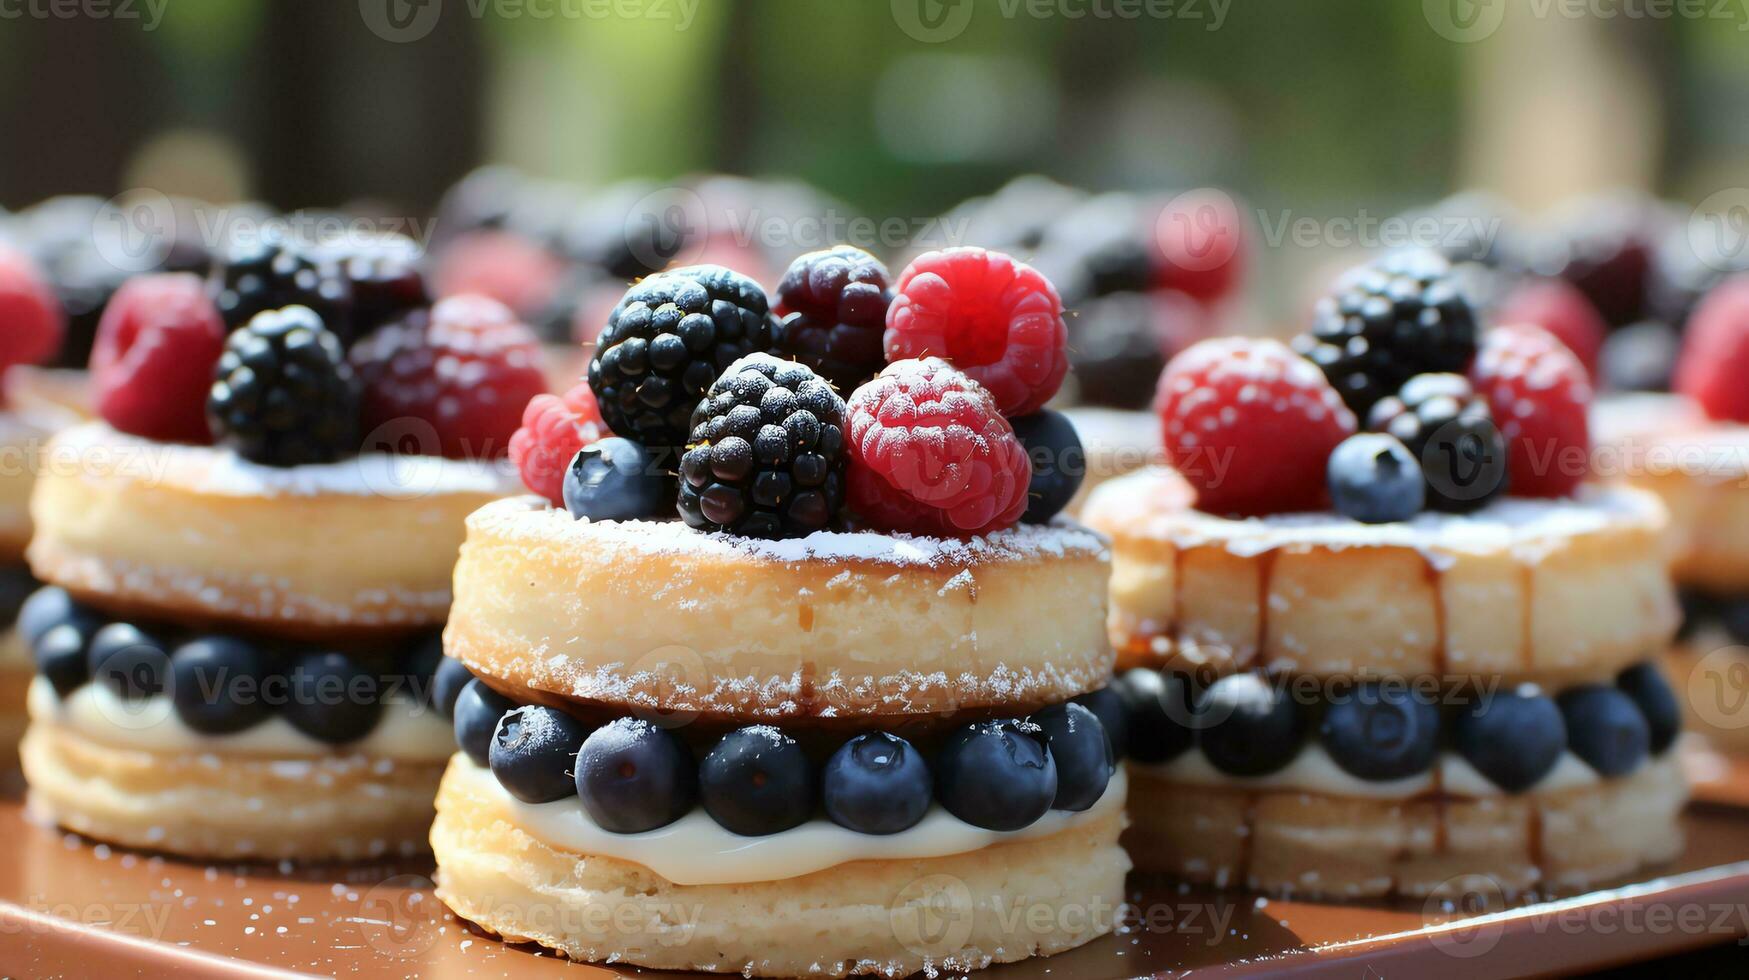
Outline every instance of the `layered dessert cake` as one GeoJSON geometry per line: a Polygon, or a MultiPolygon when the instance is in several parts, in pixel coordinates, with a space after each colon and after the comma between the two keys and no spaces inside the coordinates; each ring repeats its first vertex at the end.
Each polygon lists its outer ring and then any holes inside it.
{"type": "Polygon", "coordinates": [[[1105,540],[1058,516],[1075,486],[1033,474],[1027,446],[1017,431],[1061,434],[1061,420],[1037,417],[1063,375],[1061,307],[1043,277],[1000,254],[964,248],[921,256],[891,288],[874,258],[843,248],[801,257],[778,289],[778,320],[758,284],[718,266],[683,267],[642,280],[614,310],[591,362],[587,386],[530,404],[516,454],[532,496],[490,504],[469,518],[440,677],[468,677],[453,708],[458,750],[444,778],[432,831],[439,895],[459,916],[511,942],[533,942],[577,960],[776,976],[963,970],[1071,949],[1109,931],[1130,862],[1118,845],[1126,788],[1105,723],[1120,724],[1102,619],[1108,566],[1105,540]],[[821,360],[824,336],[853,357],[821,360]],[[822,369],[855,389],[846,403],[822,369]],[[957,359],[914,358],[914,345],[957,359]]]}
{"type": "Polygon", "coordinates": [[[1501,894],[1580,888],[1674,856],[1683,844],[1676,818],[1687,794],[1673,751],[1681,712],[1655,660],[1669,645],[1678,613],[1661,546],[1668,520],[1658,499],[1640,490],[1587,486],[1589,385],[1583,367],[1565,346],[1537,328],[1497,327],[1479,338],[1471,311],[1437,256],[1408,252],[1386,256],[1346,277],[1296,351],[1271,340],[1211,340],[1174,359],[1161,378],[1158,404],[1171,471],[1145,470],[1098,488],[1084,516],[1113,540],[1111,632],[1124,676],[1133,825],[1125,841],[1139,868],[1270,891],[1345,897],[1501,894]]]}
{"type": "Polygon", "coordinates": [[[289,243],[233,258],[210,284],[188,275],[146,275],[124,285],[106,309],[93,358],[93,383],[102,420],[64,431],[51,442],[31,507],[37,528],[27,556],[45,587],[27,601],[19,622],[38,669],[29,691],[30,727],[21,750],[33,809],[66,828],[104,841],[198,858],[328,860],[422,851],[451,734],[434,686],[453,568],[467,514],[515,488],[505,455],[520,412],[502,401],[524,402],[544,388],[534,335],[494,301],[462,296],[427,307],[415,270],[375,248],[335,266],[289,243]]]}

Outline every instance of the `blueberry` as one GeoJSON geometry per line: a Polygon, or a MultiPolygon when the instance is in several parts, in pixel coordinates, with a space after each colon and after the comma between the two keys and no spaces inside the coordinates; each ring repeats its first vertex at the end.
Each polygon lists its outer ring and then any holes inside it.
{"type": "Polygon", "coordinates": [[[72,625],[88,640],[104,625],[99,615],[78,603],[63,588],[48,586],[38,590],[30,596],[20,608],[16,624],[17,630],[28,645],[33,645],[54,627],[62,625],[72,625]]]}
{"type": "Polygon", "coordinates": [[[1568,745],[1567,726],[1556,702],[1527,688],[1523,693],[1503,692],[1492,694],[1456,713],[1453,742],[1458,752],[1489,780],[1509,793],[1519,793],[1537,784],[1555,765],[1568,745]]]}
{"type": "Polygon", "coordinates": [[[1633,700],[1646,720],[1648,726],[1650,751],[1654,754],[1661,754],[1673,744],[1681,728],[1681,709],[1677,698],[1664,676],[1655,663],[1648,661],[1626,669],[1617,678],[1617,686],[1633,700]]]}
{"type": "Polygon", "coordinates": [[[829,759],[822,774],[822,793],[826,815],[836,824],[860,833],[879,835],[898,833],[916,825],[928,811],[932,798],[932,775],[922,755],[905,739],[886,733],[863,733],[844,743],[829,759]]]}
{"type": "Polygon", "coordinates": [[[169,655],[166,643],[131,624],[113,623],[99,629],[90,642],[87,655],[91,676],[128,700],[140,700],[162,693],[169,674],[169,655]]]}
{"type": "Polygon", "coordinates": [[[742,836],[762,836],[790,829],[808,820],[814,811],[815,779],[812,765],[797,741],[768,726],[750,726],[725,735],[702,761],[699,771],[700,798],[705,808],[720,826],[742,836]]]}
{"type": "Polygon", "coordinates": [[[1087,471],[1086,454],[1073,424],[1061,413],[1049,410],[1040,411],[1010,420],[1014,433],[1025,449],[1032,463],[1032,477],[1028,490],[1028,506],[1021,519],[1024,523],[1045,524],[1065,508],[1079,490],[1087,471]]]}
{"type": "Polygon", "coordinates": [[[1052,807],[1058,810],[1083,811],[1094,805],[1103,794],[1115,768],[1109,742],[1098,717],[1089,709],[1079,704],[1069,703],[1050,707],[1034,715],[1030,720],[1044,732],[1050,754],[1057,767],[1058,784],[1052,807]]]}
{"type": "Polygon", "coordinates": [[[649,517],[661,512],[673,496],[674,480],[659,463],[659,457],[639,444],[623,438],[611,437],[584,447],[573,460],[563,481],[563,496],[568,512],[575,518],[597,520],[631,520],[649,517]]]}
{"type": "Polygon", "coordinates": [[[1363,433],[1348,437],[1332,452],[1327,465],[1327,478],[1333,504],[1338,513],[1364,523],[1375,524],[1409,520],[1425,507],[1426,482],[1420,465],[1402,442],[1392,436],[1373,433],[1363,433]]]}
{"type": "Polygon", "coordinates": [[[513,702],[494,691],[477,678],[468,681],[457,698],[453,713],[453,723],[457,745],[478,765],[486,768],[490,763],[490,747],[500,718],[516,706],[513,702]]]}
{"type": "Polygon", "coordinates": [[[434,706],[444,717],[454,719],[457,701],[465,685],[474,678],[471,672],[461,661],[446,656],[438,665],[430,686],[434,706]]]}
{"type": "Polygon", "coordinates": [[[271,713],[271,707],[262,696],[262,682],[269,672],[268,661],[256,646],[242,639],[220,636],[197,638],[180,646],[171,655],[172,698],[177,715],[190,729],[207,734],[221,734],[242,731],[266,719],[271,713]]]}
{"type": "Polygon", "coordinates": [[[75,625],[63,624],[54,627],[40,637],[34,646],[33,653],[38,673],[47,678],[59,696],[65,698],[87,682],[90,677],[87,655],[88,636],[75,625]]]}
{"type": "Polygon", "coordinates": [[[1439,706],[1397,685],[1368,682],[1357,685],[1345,699],[1335,701],[1326,710],[1319,730],[1325,748],[1341,768],[1364,781],[1383,781],[1400,779],[1426,772],[1433,765],[1439,749],[1439,706]]]}
{"type": "Polygon", "coordinates": [[[1199,733],[1199,744],[1211,764],[1224,773],[1237,776],[1261,776],[1284,768],[1299,752],[1307,724],[1297,705],[1260,674],[1242,673],[1221,678],[1207,688],[1197,700],[1196,711],[1205,721],[1199,733]]]}
{"type": "Polygon", "coordinates": [[[578,752],[589,733],[586,726],[564,712],[550,707],[531,705],[516,707],[501,716],[489,747],[489,766],[500,784],[514,797],[528,803],[544,803],[562,799],[577,794],[577,782],[572,770],[578,752]]]}
{"type": "Polygon", "coordinates": [[[1121,759],[1127,747],[1128,729],[1128,711],[1117,681],[1107,686],[1072,699],[1073,703],[1079,704],[1093,712],[1100,722],[1108,743],[1111,747],[1114,761],[1121,759]]]}
{"type": "Polygon", "coordinates": [[[697,793],[697,772],[687,746],[671,733],[639,718],[619,718],[589,734],[575,760],[575,788],[594,823],[611,833],[630,834],[654,830],[672,823],[691,810],[697,793]]]}
{"type": "Polygon", "coordinates": [[[1599,355],[1599,373],[1607,386],[1617,391],[1669,391],[1682,339],[1676,328],[1669,324],[1649,321],[1629,325],[1613,331],[1606,337],[1599,355]]]}
{"type": "Polygon", "coordinates": [[[1193,713],[1189,684],[1182,678],[1143,667],[1126,672],[1115,684],[1126,708],[1127,755],[1138,762],[1153,764],[1169,762],[1191,748],[1195,741],[1195,730],[1190,724],[1193,713]]]}
{"type": "Polygon", "coordinates": [[[328,744],[344,744],[360,740],[375,727],[381,714],[380,683],[377,675],[344,654],[327,652],[307,654],[293,661],[287,673],[289,695],[280,712],[292,726],[310,737],[328,744]]]}
{"type": "Polygon", "coordinates": [[[1651,736],[1647,720],[1631,697],[1613,687],[1600,684],[1590,684],[1563,691],[1558,700],[1568,731],[1570,746],[1575,754],[1603,776],[1620,776],[1636,768],[1647,757],[1651,736]]]}
{"type": "Polygon", "coordinates": [[[1036,727],[1012,720],[977,723],[957,730],[943,745],[936,765],[938,798],[947,810],[962,821],[986,829],[1011,832],[1032,825],[1050,809],[1057,793],[1057,767],[1043,740],[1043,733],[1036,727]]]}
{"type": "Polygon", "coordinates": [[[394,672],[387,680],[396,683],[395,689],[415,695],[421,705],[432,706],[436,701],[435,676],[444,659],[441,631],[434,631],[424,636],[406,650],[399,659],[394,672]]]}

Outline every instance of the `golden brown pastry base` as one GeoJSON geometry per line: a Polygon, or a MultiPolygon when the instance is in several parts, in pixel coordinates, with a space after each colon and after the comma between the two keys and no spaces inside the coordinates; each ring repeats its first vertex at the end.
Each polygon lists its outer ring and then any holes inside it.
{"type": "Polygon", "coordinates": [[[1267,792],[1169,783],[1131,767],[1129,806],[1132,824],[1123,839],[1139,870],[1168,873],[1188,880],[1286,894],[1359,899],[1394,895],[1447,897],[1577,891],[1678,855],[1683,843],[1678,818],[1688,792],[1673,751],[1625,777],[1586,787],[1495,798],[1397,801],[1326,796],[1296,791],[1267,792]]]}
{"type": "Polygon", "coordinates": [[[954,972],[1063,951],[1086,943],[1111,929],[1111,915],[1087,915],[1088,910],[1117,909],[1129,860],[1117,845],[1122,812],[1044,838],[1005,844],[944,858],[854,862],[793,879],[732,885],[678,886],[637,863],[558,850],[520,829],[493,797],[469,791],[462,779],[445,779],[430,840],[438,863],[438,896],[462,917],[512,942],[534,942],[577,960],[763,976],[909,975],[930,966],[954,972]]]}

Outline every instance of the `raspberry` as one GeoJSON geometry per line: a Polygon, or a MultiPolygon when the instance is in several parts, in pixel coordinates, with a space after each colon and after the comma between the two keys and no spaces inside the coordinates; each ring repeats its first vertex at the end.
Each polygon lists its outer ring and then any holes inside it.
{"type": "Polygon", "coordinates": [[[577,453],[585,446],[608,437],[610,433],[602,419],[593,393],[586,383],[579,383],[563,395],[543,394],[535,396],[523,412],[522,425],[512,437],[509,446],[510,458],[519,471],[526,487],[559,506],[564,506],[563,486],[566,473],[577,453]]]}
{"type": "Polygon", "coordinates": [[[366,432],[398,420],[418,419],[434,427],[441,456],[460,459],[503,458],[532,398],[547,391],[538,339],[505,306],[485,296],[461,295],[440,301],[428,311],[416,311],[399,321],[384,326],[356,346],[350,358],[363,386],[361,425],[366,432]]]}
{"type": "Polygon", "coordinates": [[[1596,374],[1603,345],[1609,328],[1585,294],[1563,279],[1547,279],[1527,282],[1511,292],[1493,317],[1495,323],[1504,325],[1529,324],[1543,328],[1571,349],[1592,376],[1596,374]]]}
{"type": "Polygon", "coordinates": [[[1331,451],[1356,429],[1355,417],[1316,366],[1273,339],[1223,338],[1197,343],[1172,359],[1161,377],[1156,402],[1169,461],[1198,491],[1198,506],[1205,511],[1249,515],[1319,509],[1327,501],[1326,466],[1331,451]]]}
{"type": "Polygon", "coordinates": [[[0,376],[12,365],[39,363],[54,355],[61,345],[66,327],[63,309],[47,279],[30,256],[10,247],[0,246],[0,376]]]}
{"type": "Polygon", "coordinates": [[[1056,393],[1068,369],[1067,339],[1060,297],[1045,276],[1006,255],[974,247],[959,247],[922,254],[901,273],[894,301],[888,311],[885,348],[888,359],[944,357],[988,391],[1004,415],[1022,415],[1039,409],[1056,393]]]}
{"type": "Polygon", "coordinates": [[[1714,419],[1749,423],[1749,338],[1749,275],[1740,275],[1726,281],[1707,294],[1690,318],[1687,336],[1679,357],[1673,385],[1674,390],[1693,399],[1714,419]]]}
{"type": "Polygon", "coordinates": [[[124,284],[107,306],[100,322],[91,363],[97,413],[117,430],[160,441],[208,444],[213,440],[205,412],[215,366],[223,352],[227,330],[201,279],[191,274],[162,274],[137,277],[124,284]]]}
{"type": "Polygon", "coordinates": [[[1178,195],[1163,207],[1157,219],[1153,244],[1156,286],[1181,292],[1203,303],[1214,303],[1231,294],[1239,283],[1245,266],[1245,227],[1237,204],[1230,195],[1210,187],[1178,195]]]}
{"type": "Polygon", "coordinates": [[[776,312],[783,322],[779,345],[782,352],[805,364],[843,392],[852,391],[884,367],[883,333],[892,295],[887,268],[871,254],[848,245],[802,255],[791,264],[778,288],[776,312]]]}
{"type": "Polygon", "coordinates": [[[515,234],[503,231],[481,230],[460,235],[445,248],[433,277],[437,295],[445,297],[468,294],[485,295],[497,300],[523,316],[534,316],[549,305],[563,278],[564,263],[545,249],[515,234]]]}
{"type": "Polygon", "coordinates": [[[1515,496],[1556,497],[1571,494],[1587,475],[1590,447],[1588,412],[1593,393],[1584,367],[1562,342],[1546,331],[1530,325],[1511,325],[1488,331],[1470,377],[1478,393],[1487,400],[1507,446],[1507,470],[1515,496]]]}
{"type": "Polygon", "coordinates": [[[1026,509],[1032,468],[1025,450],[991,395],[969,376],[939,358],[897,361],[853,394],[847,406],[851,462],[848,473],[849,505],[868,523],[891,530],[952,536],[974,536],[1014,524],[1026,509]]]}

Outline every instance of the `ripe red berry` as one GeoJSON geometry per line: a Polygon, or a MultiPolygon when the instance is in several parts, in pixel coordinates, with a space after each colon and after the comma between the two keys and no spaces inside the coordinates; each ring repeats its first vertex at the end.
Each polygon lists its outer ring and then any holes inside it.
{"type": "Polygon", "coordinates": [[[91,361],[92,382],[98,414],[117,430],[159,441],[208,444],[212,442],[206,411],[215,368],[225,346],[226,330],[220,314],[199,277],[191,274],[158,274],[135,277],[124,283],[107,305],[100,320],[91,361]]]}
{"type": "Polygon", "coordinates": [[[1720,420],[1749,423],[1749,345],[1749,276],[1739,276],[1728,280],[1710,291],[1690,319],[1673,384],[1674,390],[1696,401],[1710,417],[1720,420]]]}
{"type": "Polygon", "coordinates": [[[563,395],[543,394],[535,396],[524,411],[522,425],[512,437],[509,446],[510,457],[528,489],[563,508],[563,485],[567,469],[581,448],[612,435],[602,420],[594,394],[586,382],[581,382],[563,395]]]}
{"type": "Polygon", "coordinates": [[[846,406],[849,441],[848,496],[851,508],[869,524],[889,530],[949,536],[972,536],[1015,524],[1026,508],[1032,468],[1025,450],[989,393],[964,373],[938,358],[897,361],[854,393],[846,406]]]}
{"type": "Polygon", "coordinates": [[[444,297],[473,294],[488,296],[501,302],[521,316],[533,317],[545,310],[559,288],[565,272],[565,263],[538,245],[510,232],[485,230],[464,233],[445,248],[433,276],[437,294],[444,297]]]}
{"type": "Polygon", "coordinates": [[[1599,357],[1609,328],[1590,300],[1577,288],[1563,279],[1544,279],[1525,283],[1509,294],[1493,318],[1499,325],[1528,324],[1543,328],[1571,349],[1591,375],[1595,376],[1599,357]]]}
{"type": "Polygon", "coordinates": [[[14,365],[39,363],[54,355],[62,343],[65,331],[65,316],[61,303],[36,263],[25,253],[9,246],[0,245],[0,375],[14,365]]]}
{"type": "Polygon", "coordinates": [[[901,273],[887,317],[884,345],[888,361],[933,357],[944,358],[988,391],[1004,415],[1019,416],[1039,409],[1058,391],[1069,365],[1061,299],[1044,275],[1004,254],[974,247],[958,247],[923,254],[901,273]]]}
{"type": "Polygon", "coordinates": [[[1569,348],[1546,330],[1525,323],[1499,327],[1487,332],[1469,376],[1477,392],[1488,401],[1492,417],[1507,445],[1507,471],[1511,495],[1555,498],[1573,493],[1589,472],[1590,442],[1588,414],[1593,393],[1586,370],[1569,348]]]}
{"type": "Polygon", "coordinates": [[[503,457],[531,399],[547,391],[538,339],[503,304],[484,296],[464,295],[443,299],[428,311],[419,311],[380,329],[354,347],[350,359],[362,385],[361,428],[366,434],[391,423],[425,422],[434,429],[438,445],[429,447],[452,459],[486,459],[503,457]]]}
{"type": "Polygon", "coordinates": [[[1317,367],[1276,340],[1225,338],[1199,342],[1171,360],[1161,378],[1156,399],[1168,461],[1198,490],[1198,508],[1213,513],[1251,515],[1320,509],[1327,503],[1326,467],[1329,455],[1356,427],[1356,419],[1317,367]]]}
{"type": "Polygon", "coordinates": [[[1156,286],[1178,291],[1206,304],[1225,298],[1238,287],[1245,267],[1245,226],[1237,202],[1228,194],[1210,187],[1182,193],[1166,203],[1156,218],[1153,240],[1156,286]]]}

